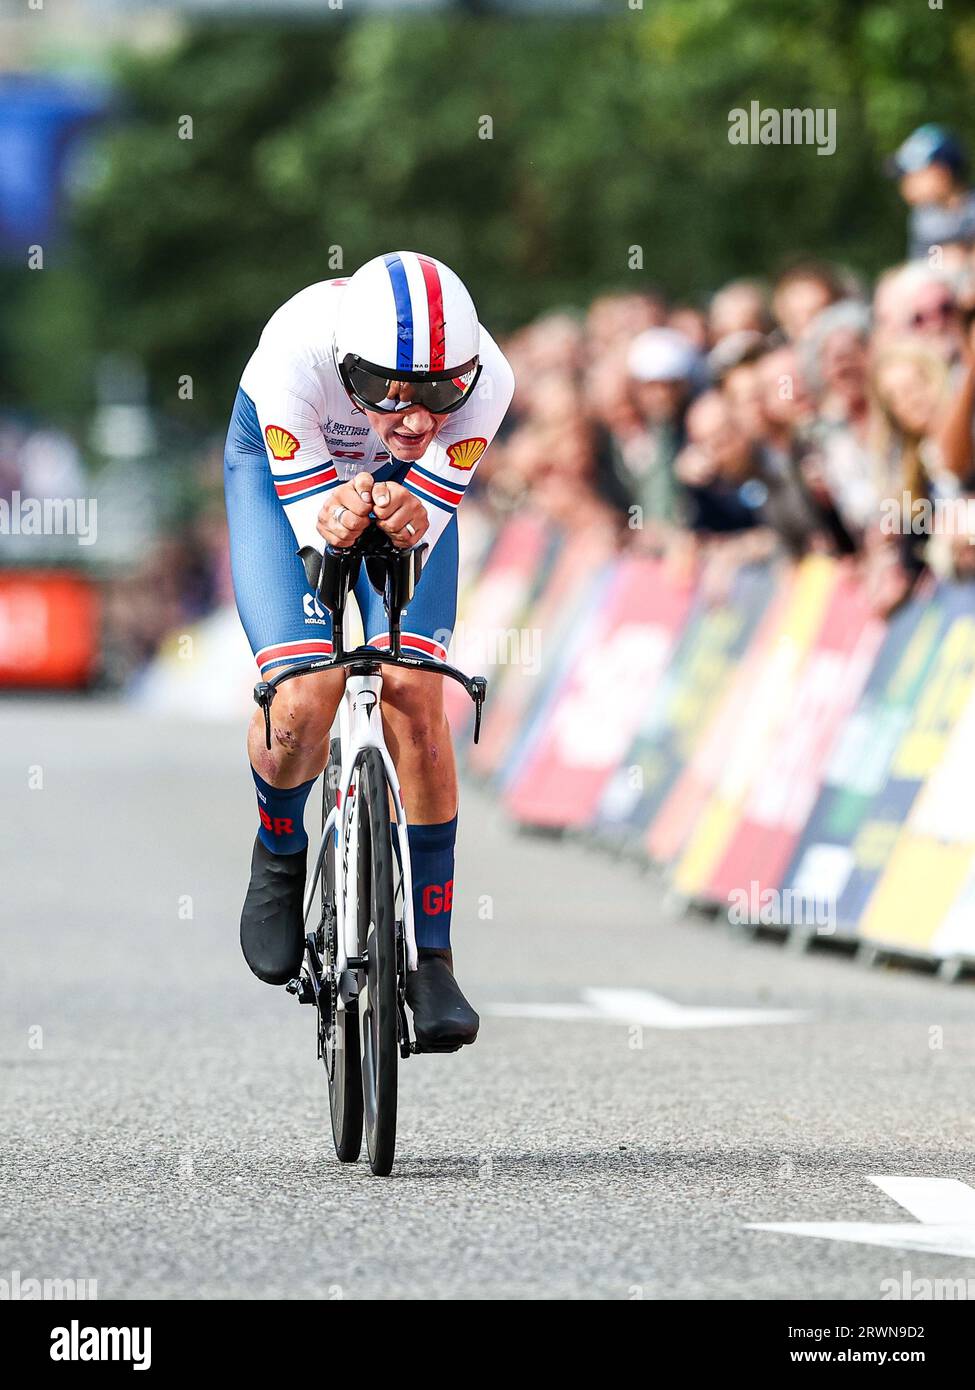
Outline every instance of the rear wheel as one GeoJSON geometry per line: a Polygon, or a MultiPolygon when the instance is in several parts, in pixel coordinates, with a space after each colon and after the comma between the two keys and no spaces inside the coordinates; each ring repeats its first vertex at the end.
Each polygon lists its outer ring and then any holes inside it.
{"type": "Polygon", "coordinates": [[[366,957],[366,967],[359,972],[359,1009],[362,1091],[367,1145],[371,1168],[376,1175],[388,1175],[393,1165],[396,1128],[399,1040],[399,1024],[397,1008],[397,953],[394,896],[394,861],[387,781],[380,753],[376,748],[363,749],[357,776],[357,864],[358,876],[357,935],[359,955],[366,957]]]}
{"type": "MultiPolygon", "coordinates": [[[[319,953],[324,963],[319,1023],[321,1052],[328,1079],[332,1131],[337,1157],[344,1162],[356,1162],[360,1154],[363,1128],[363,1099],[361,1079],[358,1009],[356,1000],[343,1004],[338,997],[334,969],[338,949],[336,900],[335,833],[329,836],[322,876],[322,920],[320,930],[319,953]]],[[[326,770],[323,806],[323,824],[335,800],[339,767],[340,743],[332,739],[329,764],[326,770]]]]}

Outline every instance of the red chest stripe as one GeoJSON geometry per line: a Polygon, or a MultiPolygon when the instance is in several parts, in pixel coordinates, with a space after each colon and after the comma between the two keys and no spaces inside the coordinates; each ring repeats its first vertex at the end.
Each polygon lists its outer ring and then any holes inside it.
{"type": "Polygon", "coordinates": [[[424,491],[441,500],[455,506],[459,505],[463,497],[463,492],[452,489],[427,477],[411,469],[404,480],[420,490],[424,491]]]}
{"type": "Polygon", "coordinates": [[[312,488],[316,488],[337,479],[337,471],[329,464],[321,471],[291,482],[275,482],[275,489],[278,496],[285,499],[312,488]]]}

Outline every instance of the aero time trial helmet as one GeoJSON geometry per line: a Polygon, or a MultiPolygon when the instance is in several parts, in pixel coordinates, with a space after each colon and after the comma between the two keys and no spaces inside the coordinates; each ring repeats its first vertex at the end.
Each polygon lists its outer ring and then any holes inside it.
{"type": "Polygon", "coordinates": [[[376,411],[406,409],[408,404],[421,404],[433,413],[446,414],[457,410],[471,394],[480,371],[480,328],[473,300],[459,277],[442,262],[416,252],[400,251],[373,258],[356,271],[343,289],[335,335],[336,363],[347,392],[362,407],[376,411]],[[401,400],[392,383],[410,383],[409,402],[401,400]]]}

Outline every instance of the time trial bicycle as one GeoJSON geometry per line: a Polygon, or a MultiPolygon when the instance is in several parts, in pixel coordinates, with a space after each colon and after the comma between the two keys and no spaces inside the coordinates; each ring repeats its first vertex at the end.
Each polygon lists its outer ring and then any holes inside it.
{"type": "Polygon", "coordinates": [[[407,971],[417,968],[407,815],[395,766],[384,742],[381,707],[383,665],[430,672],[459,681],[475,703],[474,742],[478,739],[487,683],[483,676],[468,677],[447,663],[405,654],[401,646],[401,617],[420,579],[426,544],[399,550],[373,522],[349,548],[299,551],[310,587],[332,616],[333,656],[304,661],[255,686],[254,697],[264,714],[267,748],[271,747],[271,704],[283,682],[311,673],[344,667],[347,677],[324,777],[321,838],[304,895],[305,951],[300,975],[286,986],[299,1002],[317,1008],[318,1054],[326,1071],[334,1146],[340,1161],[355,1162],[360,1154],[364,1128],[372,1173],[385,1177],[392,1169],[396,1141],[398,1062],[419,1049],[410,1034],[405,995],[407,971]],[[344,650],[345,605],[364,565],[369,582],[382,595],[388,621],[389,652],[366,646],[344,650]],[[317,926],[308,930],[316,900],[321,905],[317,926]]]}

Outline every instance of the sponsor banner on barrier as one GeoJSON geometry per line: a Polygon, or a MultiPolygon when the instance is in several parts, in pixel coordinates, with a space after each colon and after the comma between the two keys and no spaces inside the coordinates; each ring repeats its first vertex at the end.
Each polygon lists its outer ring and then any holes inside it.
{"type": "Polygon", "coordinates": [[[637,735],[620,766],[610,779],[597,810],[596,824],[602,831],[637,834],[644,831],[661,807],[694,752],[772,598],[780,568],[767,564],[745,566],[736,573],[726,599],[717,603],[712,596],[705,569],[687,621],[668,667],[655,690],[648,693],[648,702],[637,735]]]}
{"type": "Polygon", "coordinates": [[[872,614],[865,591],[851,565],[839,565],[837,578],[822,613],[818,632],[800,664],[787,698],[786,716],[757,764],[738,821],[704,885],[704,896],[718,902],[730,901],[732,895],[753,889],[760,893],[778,888],[818,794],[825,764],[842,723],[858,701],[885,636],[885,622],[872,614]]]}
{"type": "Polygon", "coordinates": [[[508,785],[506,801],[514,817],[526,823],[539,825],[582,826],[590,823],[605,785],[627,752],[649,696],[664,671],[689,608],[692,592],[690,582],[676,583],[662,560],[628,556],[613,567],[597,609],[587,617],[574,650],[574,659],[547,706],[545,721],[535,742],[523,750],[516,773],[508,785]]]}
{"type": "Polygon", "coordinates": [[[963,955],[975,958],[975,924],[968,910],[972,899],[972,871],[975,860],[975,809],[972,794],[972,771],[975,761],[975,624],[971,589],[951,588],[944,597],[949,610],[963,607],[944,638],[935,670],[921,693],[914,720],[897,751],[891,775],[916,782],[916,794],[860,922],[860,935],[874,942],[937,955],[963,955]]]}
{"type": "Polygon", "coordinates": [[[789,718],[802,665],[820,630],[829,602],[840,581],[840,563],[819,555],[802,560],[781,610],[781,622],[772,631],[763,623],[757,644],[753,644],[731,690],[703,740],[699,758],[694,758],[696,777],[713,790],[693,816],[693,828],[674,871],[674,886],[689,899],[708,896],[710,883],[739,824],[749,793],[789,718]]]}
{"type": "Polygon", "coordinates": [[[523,626],[531,636],[525,644],[525,658],[507,670],[502,682],[493,686],[485,706],[479,743],[468,748],[467,766],[471,772],[488,777],[501,769],[532,706],[543,699],[558,652],[562,650],[594,584],[596,574],[615,551],[611,534],[588,530],[561,538],[538,598],[524,615],[523,626]]]}
{"type": "Polygon", "coordinates": [[[829,899],[834,930],[847,935],[852,934],[890,852],[900,823],[908,811],[919,784],[916,779],[891,778],[891,768],[923,688],[933,668],[952,617],[942,592],[915,599],[890,618],[882,645],[859,702],[841,728],[825,767],[823,784],[783,880],[783,889],[811,899],[829,899]]]}
{"type": "Polygon", "coordinates": [[[750,699],[750,693],[767,659],[773,642],[786,620],[793,592],[798,581],[797,571],[790,566],[778,574],[774,593],[727,687],[720,697],[716,708],[699,733],[691,757],[648,825],[645,844],[650,858],[661,864],[673,864],[678,858],[718,784],[725,761],[724,755],[739,720],[739,710],[750,699]]]}
{"type": "Polygon", "coordinates": [[[93,676],[99,649],[99,606],[94,585],[85,575],[67,571],[4,571],[0,573],[0,687],[35,687],[72,688],[86,685],[93,676]]]}
{"type": "MultiPolygon", "coordinates": [[[[477,586],[471,590],[456,623],[448,660],[468,675],[486,675],[489,679],[489,701],[505,671],[512,665],[531,660],[530,642],[540,640],[524,627],[522,619],[539,585],[543,581],[556,542],[550,527],[537,515],[526,511],[506,523],[499,532],[487,556],[484,569],[477,586]]],[[[467,693],[454,681],[444,681],[444,702],[448,721],[456,734],[468,729],[473,719],[473,707],[467,693]]]]}
{"type": "Polygon", "coordinates": [[[592,634],[616,575],[617,561],[615,557],[596,569],[584,594],[581,607],[572,611],[571,620],[564,631],[562,642],[550,648],[544,677],[537,695],[532,700],[528,714],[510,747],[505,762],[495,776],[503,795],[521,779],[526,764],[549,734],[551,717],[570,674],[581,659],[586,648],[592,644],[592,634]]]}

